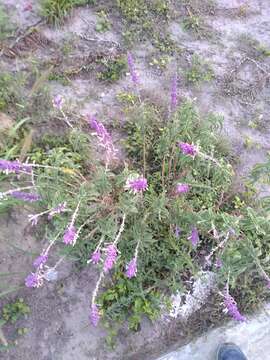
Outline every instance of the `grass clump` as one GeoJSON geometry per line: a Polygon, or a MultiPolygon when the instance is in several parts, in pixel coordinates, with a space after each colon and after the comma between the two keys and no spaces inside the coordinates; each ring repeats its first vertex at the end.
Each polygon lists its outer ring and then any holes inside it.
{"type": "Polygon", "coordinates": [[[41,15],[46,19],[48,23],[55,25],[58,25],[63,23],[65,19],[69,16],[71,12],[74,7],[79,6],[90,4],[91,5],[95,4],[95,1],[91,0],[41,0],[41,15]]]}
{"type": "Polygon", "coordinates": [[[11,36],[15,28],[5,10],[3,5],[0,4],[0,41],[2,41],[6,39],[7,37],[11,36]]]}
{"type": "Polygon", "coordinates": [[[27,305],[21,297],[13,302],[7,303],[7,304],[3,306],[2,313],[2,319],[6,322],[16,323],[20,318],[25,316],[29,314],[30,313],[30,309],[28,305],[27,305]]]}
{"type": "Polygon", "coordinates": [[[102,58],[99,62],[102,68],[97,74],[98,79],[104,81],[113,82],[119,80],[123,74],[127,69],[127,63],[125,58],[123,57],[119,57],[115,59],[106,58],[102,58]]]}
{"type": "Polygon", "coordinates": [[[185,76],[187,82],[189,83],[198,84],[205,81],[210,81],[214,78],[214,74],[213,71],[208,63],[204,62],[199,56],[195,55],[193,55],[191,60],[191,64],[189,69],[186,71],[185,76]]]}

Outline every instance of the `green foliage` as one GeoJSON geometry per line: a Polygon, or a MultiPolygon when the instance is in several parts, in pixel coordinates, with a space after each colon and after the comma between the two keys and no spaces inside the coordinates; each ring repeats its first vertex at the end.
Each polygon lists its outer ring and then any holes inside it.
{"type": "Polygon", "coordinates": [[[123,15],[125,17],[129,20],[134,22],[141,21],[142,17],[144,17],[148,15],[148,11],[147,4],[144,0],[117,0],[117,4],[123,15]]]}
{"type": "Polygon", "coordinates": [[[205,62],[196,55],[193,55],[191,63],[190,68],[186,71],[185,76],[187,82],[197,84],[204,81],[209,81],[213,79],[214,75],[212,70],[209,64],[205,62]]]}
{"type": "Polygon", "coordinates": [[[92,0],[41,0],[41,14],[48,22],[49,23],[54,25],[61,24],[70,13],[75,6],[79,6],[83,5],[92,4],[96,3],[92,0]]]}
{"type": "Polygon", "coordinates": [[[5,305],[4,306],[2,310],[2,319],[6,322],[16,323],[20,318],[25,316],[29,314],[30,313],[30,309],[28,305],[27,305],[21,297],[13,302],[11,302],[5,305]]]}
{"type": "Polygon", "coordinates": [[[2,111],[6,109],[9,104],[14,103],[17,99],[17,94],[15,88],[15,80],[13,76],[6,72],[2,72],[0,75],[0,111],[2,111]]]}
{"type": "Polygon", "coordinates": [[[110,22],[108,18],[108,16],[104,10],[101,10],[98,14],[98,16],[99,18],[97,23],[95,29],[97,32],[105,32],[109,30],[110,30],[111,26],[110,22]]]}
{"type": "Polygon", "coordinates": [[[0,3],[0,41],[1,41],[5,40],[8,36],[12,35],[12,33],[14,30],[14,26],[11,22],[10,18],[7,14],[5,8],[0,3]]]}
{"type": "MultiPolygon", "coordinates": [[[[270,226],[267,214],[270,201],[256,202],[250,189],[241,195],[233,190],[234,173],[230,163],[231,155],[221,141],[222,118],[213,114],[201,118],[192,102],[182,102],[181,106],[169,116],[162,109],[137,96],[124,93],[118,99],[124,103],[126,120],[121,128],[124,139],[122,143],[126,158],[125,163],[120,160],[105,165],[103,154],[104,143],[100,144],[87,130],[73,130],[65,137],[47,137],[36,143],[29,154],[29,161],[48,166],[35,169],[36,186],[42,198],[42,204],[47,210],[65,201],[69,210],[56,217],[46,227],[46,235],[50,241],[60,234],[57,248],[60,254],[72,257],[79,269],[86,265],[90,255],[101,242],[103,248],[114,240],[119,229],[119,219],[126,215],[124,230],[118,243],[119,257],[111,273],[112,277],[106,276],[104,282],[105,287],[97,300],[106,326],[114,325],[114,329],[127,319],[130,329],[137,331],[144,315],[154,320],[158,315],[162,306],[168,302],[168,296],[178,290],[187,291],[194,276],[203,269],[216,272],[221,291],[227,283],[243,309],[254,308],[256,296],[264,300],[267,296],[266,292],[257,293],[263,286],[265,273],[269,274],[270,226]],[[62,236],[79,201],[80,207],[75,223],[81,233],[74,247],[63,246],[62,236]],[[145,174],[149,188],[142,194],[134,194],[124,189],[127,179],[134,174],[145,174]],[[124,274],[127,264],[134,256],[134,252],[138,242],[137,276],[128,280],[124,274]],[[179,141],[197,145],[199,152],[194,158],[183,154],[178,147],[179,141]],[[188,238],[194,226],[198,229],[200,240],[195,249],[188,238]],[[190,190],[185,194],[176,194],[177,183],[189,184],[190,190]],[[218,271],[214,264],[217,259],[222,259],[223,267],[218,271]],[[207,264],[204,258],[214,250],[211,261],[207,264]],[[174,233],[177,226],[182,230],[179,236],[174,233]],[[254,282],[254,274],[261,280],[260,284],[254,282]],[[219,245],[228,233],[227,243],[219,245]],[[214,235],[216,231],[220,238],[214,235]]],[[[115,332],[111,332],[107,341],[113,347],[115,332]]],[[[257,178],[260,172],[257,168],[257,178]]]]}
{"type": "Polygon", "coordinates": [[[120,58],[112,59],[103,58],[99,61],[102,66],[102,70],[97,74],[98,79],[105,81],[113,82],[119,80],[124,72],[127,70],[127,63],[125,58],[123,57],[118,57],[120,58]]]}

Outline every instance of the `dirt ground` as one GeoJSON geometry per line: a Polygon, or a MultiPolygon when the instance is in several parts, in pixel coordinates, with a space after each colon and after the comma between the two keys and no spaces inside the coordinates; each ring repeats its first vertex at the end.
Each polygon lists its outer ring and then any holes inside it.
{"type": "MultiPolygon", "coordinates": [[[[142,94],[161,104],[168,104],[171,80],[176,70],[180,73],[179,89],[180,97],[192,98],[202,113],[219,112],[224,118],[224,136],[229,140],[237,160],[237,174],[245,177],[256,163],[263,162],[270,147],[270,89],[269,85],[270,69],[270,55],[264,55],[263,49],[270,50],[270,21],[269,0],[217,0],[212,11],[203,6],[208,1],[202,1],[199,10],[207,27],[207,35],[184,30],[181,24],[183,13],[180,1],[170,1],[174,15],[166,29],[180,51],[173,55],[169,54],[167,67],[161,71],[148,64],[156,52],[150,41],[137,42],[131,51],[136,61],[142,94]],[[197,55],[212,68],[214,75],[212,80],[198,84],[191,84],[184,80],[184,73],[191,65],[193,53],[197,55]]],[[[59,280],[40,289],[32,290],[23,288],[23,279],[31,267],[32,260],[41,247],[41,240],[27,224],[28,208],[21,210],[15,209],[7,214],[1,214],[0,223],[0,272],[16,272],[9,285],[21,287],[15,295],[25,298],[31,309],[31,313],[26,320],[21,320],[21,326],[28,328],[28,333],[18,340],[18,344],[7,352],[0,352],[0,359],[23,360],[120,359],[151,359],[165,351],[172,342],[186,343],[190,337],[191,330],[179,323],[167,324],[160,320],[153,324],[146,320],[138,333],[130,333],[127,329],[121,330],[114,350],[108,349],[104,342],[105,330],[100,327],[96,329],[90,327],[87,316],[90,296],[97,278],[95,271],[91,266],[79,273],[74,271],[71,262],[60,267],[59,280]]],[[[110,14],[111,29],[103,33],[95,32],[97,17],[95,7],[81,7],[76,9],[62,27],[54,28],[43,23],[37,13],[37,4],[33,1],[33,11],[24,11],[26,0],[1,0],[12,21],[23,31],[36,23],[39,30],[39,38],[32,39],[31,46],[21,38],[1,50],[0,71],[28,72],[33,60],[45,66],[54,60],[58,67],[75,75],[71,76],[68,85],[63,85],[57,80],[49,82],[51,95],[62,94],[71,108],[76,109],[80,114],[97,113],[100,119],[111,122],[116,118],[124,122],[124,115],[114,95],[122,91],[127,91],[131,86],[128,75],[111,84],[99,82],[93,72],[85,70],[95,56],[102,54],[109,56],[126,53],[123,41],[121,24],[116,14],[110,14]],[[60,49],[67,42],[71,48],[67,55],[62,55],[60,49]]],[[[210,326],[209,316],[211,303],[204,305],[202,311],[193,315],[190,324],[202,331],[210,326]]],[[[5,327],[5,336],[10,340],[13,336],[13,327],[5,327]]],[[[201,2],[193,0],[194,8],[201,2]]],[[[262,188],[263,193],[269,193],[268,188],[262,188]]]]}

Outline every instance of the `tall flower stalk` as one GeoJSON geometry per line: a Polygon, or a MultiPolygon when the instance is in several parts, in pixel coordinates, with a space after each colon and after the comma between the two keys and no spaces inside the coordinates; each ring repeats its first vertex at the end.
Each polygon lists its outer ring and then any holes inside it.
{"type": "Polygon", "coordinates": [[[88,115],[88,122],[90,127],[94,132],[94,133],[97,137],[98,138],[99,146],[103,147],[105,151],[105,163],[106,169],[108,169],[108,165],[115,159],[117,158],[116,153],[117,155],[117,151],[114,146],[111,135],[109,133],[102,123],[100,122],[93,116],[88,115]]]}
{"type": "Polygon", "coordinates": [[[79,233],[79,231],[77,231],[75,225],[75,221],[77,217],[80,205],[80,201],[79,201],[75,210],[73,214],[70,222],[64,233],[63,241],[66,245],[70,245],[74,246],[77,240],[79,233]]]}
{"type": "Polygon", "coordinates": [[[137,243],[134,256],[127,265],[125,274],[127,278],[131,279],[132,278],[136,276],[137,272],[137,262],[139,249],[140,243],[140,238],[137,243]]]}
{"type": "Polygon", "coordinates": [[[124,213],[122,220],[119,230],[112,244],[109,245],[106,249],[106,257],[103,268],[101,272],[99,277],[92,295],[91,305],[90,312],[90,322],[91,322],[93,326],[97,326],[99,322],[100,318],[100,312],[97,305],[96,300],[100,285],[105,275],[112,267],[115,263],[117,259],[117,245],[124,230],[125,224],[126,215],[124,213]],[[109,252],[108,250],[109,247],[109,252]]]}
{"type": "Polygon", "coordinates": [[[224,294],[224,300],[223,300],[225,308],[225,312],[226,312],[233,318],[237,321],[243,322],[246,321],[246,318],[241,314],[239,310],[236,302],[234,298],[230,295],[229,291],[228,284],[227,285],[224,294]]]}

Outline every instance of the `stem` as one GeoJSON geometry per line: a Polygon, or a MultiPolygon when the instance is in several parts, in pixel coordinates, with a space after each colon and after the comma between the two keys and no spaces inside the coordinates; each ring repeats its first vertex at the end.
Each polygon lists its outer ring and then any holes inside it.
{"type": "Polygon", "coordinates": [[[165,181],[164,182],[165,172],[165,156],[162,161],[162,187],[164,187],[165,181]]]}
{"type": "Polygon", "coordinates": [[[145,178],[146,170],[146,151],[145,136],[145,132],[144,130],[143,139],[143,175],[145,178]]]}

